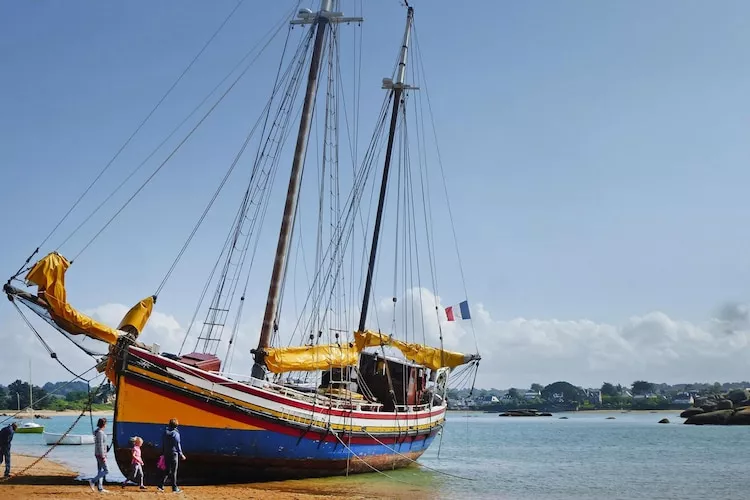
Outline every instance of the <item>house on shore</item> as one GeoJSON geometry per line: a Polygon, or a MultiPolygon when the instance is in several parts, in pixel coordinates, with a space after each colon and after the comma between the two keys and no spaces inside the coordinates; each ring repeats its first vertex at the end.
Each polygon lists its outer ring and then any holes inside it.
{"type": "Polygon", "coordinates": [[[524,393],[524,399],[528,401],[528,400],[541,399],[541,394],[539,391],[535,391],[529,390],[524,393]]]}

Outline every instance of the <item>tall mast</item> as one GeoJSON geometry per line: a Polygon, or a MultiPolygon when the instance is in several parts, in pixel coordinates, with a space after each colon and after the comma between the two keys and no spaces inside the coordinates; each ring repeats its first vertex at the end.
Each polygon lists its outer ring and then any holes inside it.
{"type": "Polygon", "coordinates": [[[282,221],[261,332],[257,349],[253,351],[255,355],[254,375],[262,375],[256,367],[263,365],[264,349],[269,346],[271,335],[277,326],[276,319],[280,294],[292,233],[309,132],[312,119],[317,91],[319,71],[328,23],[349,22],[361,22],[363,18],[344,18],[340,12],[332,12],[332,0],[321,0],[320,12],[313,13],[306,9],[299,10],[298,19],[292,20],[291,24],[315,24],[317,27],[307,84],[305,97],[296,144],[282,221]]]}
{"type": "Polygon", "coordinates": [[[381,226],[391,160],[395,133],[403,90],[413,88],[405,84],[404,80],[407,61],[408,46],[413,16],[413,8],[408,8],[406,25],[395,82],[388,79],[383,79],[383,88],[392,90],[393,96],[393,104],[382,179],[370,254],[359,324],[358,331],[364,331],[366,322],[371,291],[373,275],[381,226]]]}

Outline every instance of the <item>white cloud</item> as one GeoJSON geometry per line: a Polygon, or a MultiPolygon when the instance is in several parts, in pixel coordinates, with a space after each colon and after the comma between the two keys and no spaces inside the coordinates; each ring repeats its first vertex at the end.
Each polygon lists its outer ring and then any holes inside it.
{"type": "MultiPolygon", "coordinates": [[[[587,320],[531,319],[522,318],[496,319],[482,303],[471,304],[473,321],[447,322],[439,299],[427,290],[414,289],[396,305],[396,335],[402,337],[404,319],[412,319],[411,312],[424,321],[426,342],[436,346],[441,328],[446,349],[475,352],[473,326],[482,360],[477,381],[479,387],[526,387],[535,381],[544,384],[559,380],[566,380],[578,385],[596,386],[605,381],[628,384],[637,379],[645,379],[656,382],[737,381],[750,378],[745,365],[750,352],[750,325],[747,306],[734,304],[723,307],[717,316],[699,324],[673,319],[658,311],[632,317],[619,326],[587,320]]],[[[0,384],[27,377],[29,359],[33,360],[36,381],[67,380],[70,376],[55,363],[20,319],[8,317],[0,326],[0,341],[9,348],[0,350],[0,384]]],[[[144,342],[161,344],[162,351],[178,352],[185,328],[174,316],[155,310],[141,338],[144,342]]],[[[249,351],[254,346],[261,313],[254,312],[241,327],[231,371],[245,373],[249,371],[251,362],[249,351]]],[[[74,370],[86,370],[93,361],[42,322],[38,329],[64,361],[74,370]]],[[[120,304],[106,304],[85,312],[106,323],[116,325],[129,308],[120,304]]],[[[394,310],[389,298],[378,303],[375,324],[392,325],[394,310]]],[[[193,331],[184,351],[193,350],[197,331],[193,331]]],[[[408,336],[422,340],[422,329],[408,336]]],[[[226,340],[218,352],[222,358],[226,351],[226,340]]],[[[226,339],[232,333],[227,326],[226,339]]],[[[289,323],[282,320],[282,328],[289,323]]]]}
{"type": "MultiPolygon", "coordinates": [[[[72,375],[52,359],[41,343],[19,316],[5,315],[0,325],[0,341],[7,349],[0,349],[0,384],[7,384],[18,378],[27,380],[29,371],[29,361],[32,361],[33,383],[40,385],[48,381],[59,381],[72,379],[72,375]]],[[[96,361],[76,347],[67,339],[29,311],[23,310],[25,314],[61,361],[75,373],[81,373],[91,368],[96,361]]],[[[182,341],[184,330],[175,317],[158,311],[154,311],[143,333],[149,343],[157,342],[162,346],[162,350],[177,352],[182,341]]],[[[108,325],[117,325],[130,307],[120,304],[106,304],[83,312],[108,325]]],[[[104,353],[108,350],[106,345],[84,337],[75,336],[75,341],[82,341],[89,350],[104,353]]],[[[93,377],[97,373],[91,370],[85,378],[93,377]]]]}
{"type": "MultiPolygon", "coordinates": [[[[70,380],[72,376],[54,360],[29,328],[17,314],[13,311],[14,316],[9,314],[5,315],[0,322],[0,383],[6,385],[17,379],[28,380],[30,362],[32,370],[32,382],[37,385],[41,385],[48,381],[70,380]]],[[[74,346],[66,338],[52,331],[48,324],[34,317],[34,313],[23,311],[50,347],[68,367],[76,373],[80,373],[93,366],[93,361],[90,357],[74,346]]],[[[93,370],[89,376],[95,375],[93,370]]]]}
{"type": "MultiPolygon", "coordinates": [[[[178,352],[184,336],[184,329],[174,316],[170,315],[154,310],[151,315],[145,328],[141,336],[147,344],[158,343],[162,351],[171,352],[178,352]]],[[[114,304],[110,303],[98,307],[94,309],[83,311],[88,315],[97,320],[109,325],[117,326],[128,311],[130,307],[120,304],[114,304]]]]}
{"type": "MultiPolygon", "coordinates": [[[[627,384],[639,379],[670,383],[704,381],[738,381],[750,378],[745,365],[750,352],[750,329],[747,306],[739,305],[701,324],[675,320],[658,311],[632,317],[621,325],[598,323],[586,319],[572,320],[515,318],[504,320],[494,319],[482,303],[471,304],[473,320],[447,322],[441,312],[445,348],[474,353],[473,327],[482,359],[477,380],[477,386],[505,388],[512,386],[527,387],[534,381],[545,384],[560,380],[566,380],[578,385],[597,386],[604,381],[627,384]]],[[[434,317],[435,303],[442,312],[443,305],[427,290],[411,292],[396,311],[398,325],[409,308],[416,311],[421,297],[423,311],[431,311],[425,317],[431,341],[438,339],[438,324],[434,317]]],[[[378,304],[380,321],[389,324],[393,309],[389,301],[378,304]]]]}

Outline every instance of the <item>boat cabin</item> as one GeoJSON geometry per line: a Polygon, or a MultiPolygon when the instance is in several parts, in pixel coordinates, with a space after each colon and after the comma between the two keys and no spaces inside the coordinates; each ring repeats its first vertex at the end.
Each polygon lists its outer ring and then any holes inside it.
{"type": "Polygon", "coordinates": [[[396,406],[415,405],[422,400],[426,386],[426,368],[406,360],[387,356],[385,357],[378,353],[362,352],[360,356],[359,367],[359,392],[366,394],[372,394],[378,402],[384,405],[384,411],[394,411],[396,406]]]}

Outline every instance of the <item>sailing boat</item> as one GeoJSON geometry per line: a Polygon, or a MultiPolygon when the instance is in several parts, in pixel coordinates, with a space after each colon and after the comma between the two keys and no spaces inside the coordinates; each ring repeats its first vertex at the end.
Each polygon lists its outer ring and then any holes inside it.
{"type": "MultiPolygon", "coordinates": [[[[44,432],[44,426],[33,421],[33,420],[29,420],[29,421],[21,423],[17,428],[15,432],[20,433],[27,433],[40,434],[44,432]]],[[[29,361],[29,380],[28,384],[29,388],[29,404],[28,411],[32,419],[34,415],[33,404],[33,398],[31,376],[31,361],[29,361]]]]}
{"type": "MultiPolygon", "coordinates": [[[[66,301],[65,274],[72,262],[55,251],[30,266],[24,282],[37,287],[36,294],[8,283],[3,287],[10,300],[22,303],[72,340],[79,334],[109,344],[109,352],[99,365],[116,388],[113,437],[116,460],[122,471],[130,465],[129,439],[135,435],[142,436],[146,476],[156,477],[164,427],[171,417],[179,418],[184,452],[189,459],[180,465],[181,482],[197,484],[350,474],[411,466],[427,449],[445,425],[447,382],[452,370],[477,368],[480,356],[444,350],[441,335],[439,347],[368,328],[368,318],[392,156],[410,87],[405,81],[414,11],[409,7],[395,74],[382,82],[387,95],[379,121],[381,132],[387,129],[387,142],[358,325],[353,334],[330,326],[335,322],[355,326],[346,315],[332,317],[332,283],[342,283],[343,248],[363,215],[357,210],[367,178],[373,178],[375,148],[370,148],[360,168],[352,176],[352,191],[344,203],[331,209],[333,223],[327,248],[319,230],[316,251],[318,268],[307,298],[318,304],[308,310],[309,327],[297,330],[310,338],[301,345],[279,347],[281,298],[298,211],[300,186],[325,52],[329,62],[327,97],[333,94],[339,73],[333,68],[338,25],[363,21],[335,11],[332,0],[322,0],[319,12],[302,9],[290,23],[308,28],[291,63],[274,84],[277,115],[268,114],[251,180],[222,253],[219,280],[194,352],[182,355],[162,353],[158,344],[146,345],[138,339],[154,307],[157,295],[145,298],[130,309],[115,329],[77,311],[66,301]],[[267,180],[274,176],[262,166],[278,164],[276,147],[286,135],[285,128],[292,120],[291,106],[306,72],[307,79],[285,203],[262,325],[250,376],[232,375],[216,354],[231,306],[242,307],[246,296],[243,290],[238,305],[229,298],[238,295],[238,273],[251,242],[248,229],[258,218],[248,211],[266,206],[267,180]],[[331,341],[321,342],[325,334],[331,341]]],[[[333,135],[324,138],[323,167],[334,162],[333,135]]],[[[333,106],[326,100],[325,129],[336,120],[333,106]]],[[[224,362],[228,366],[237,333],[236,322],[224,362]]]]}

